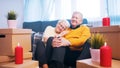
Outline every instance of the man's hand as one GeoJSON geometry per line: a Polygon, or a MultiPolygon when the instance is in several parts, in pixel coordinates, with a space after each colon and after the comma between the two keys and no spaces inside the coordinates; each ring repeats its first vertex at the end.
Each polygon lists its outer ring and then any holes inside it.
{"type": "Polygon", "coordinates": [[[72,44],[66,39],[62,37],[61,42],[61,46],[68,46],[72,44]]]}

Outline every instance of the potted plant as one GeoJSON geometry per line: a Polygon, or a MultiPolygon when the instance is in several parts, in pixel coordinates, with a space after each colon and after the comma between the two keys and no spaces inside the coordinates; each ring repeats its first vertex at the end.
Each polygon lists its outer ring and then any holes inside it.
{"type": "Polygon", "coordinates": [[[103,34],[95,33],[93,34],[92,35],[90,41],[91,46],[90,50],[91,54],[91,57],[92,61],[100,62],[100,47],[104,45],[105,40],[103,34]]]}
{"type": "Polygon", "coordinates": [[[15,12],[16,11],[10,10],[7,15],[8,28],[16,28],[17,24],[16,18],[17,20],[17,16],[15,12]]]}

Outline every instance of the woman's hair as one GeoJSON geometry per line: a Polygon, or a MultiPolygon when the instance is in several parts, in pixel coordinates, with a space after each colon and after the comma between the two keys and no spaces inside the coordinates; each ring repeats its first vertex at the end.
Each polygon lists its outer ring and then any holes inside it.
{"type": "Polygon", "coordinates": [[[69,28],[70,27],[70,23],[66,20],[62,19],[63,20],[59,20],[57,24],[60,23],[64,22],[65,25],[69,28]]]}

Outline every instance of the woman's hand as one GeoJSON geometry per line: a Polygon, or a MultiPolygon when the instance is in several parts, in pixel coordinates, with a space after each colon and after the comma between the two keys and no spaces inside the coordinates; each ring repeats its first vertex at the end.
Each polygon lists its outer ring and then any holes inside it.
{"type": "Polygon", "coordinates": [[[54,47],[60,47],[62,40],[61,42],[61,37],[60,36],[56,36],[53,38],[52,45],[54,47]]]}

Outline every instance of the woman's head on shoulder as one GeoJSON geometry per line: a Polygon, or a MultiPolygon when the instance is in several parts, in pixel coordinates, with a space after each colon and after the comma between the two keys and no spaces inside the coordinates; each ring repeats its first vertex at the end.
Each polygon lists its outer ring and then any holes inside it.
{"type": "Polygon", "coordinates": [[[66,20],[64,19],[60,19],[62,20],[58,20],[55,30],[57,30],[55,31],[59,33],[69,28],[70,27],[70,23],[66,20]]]}

